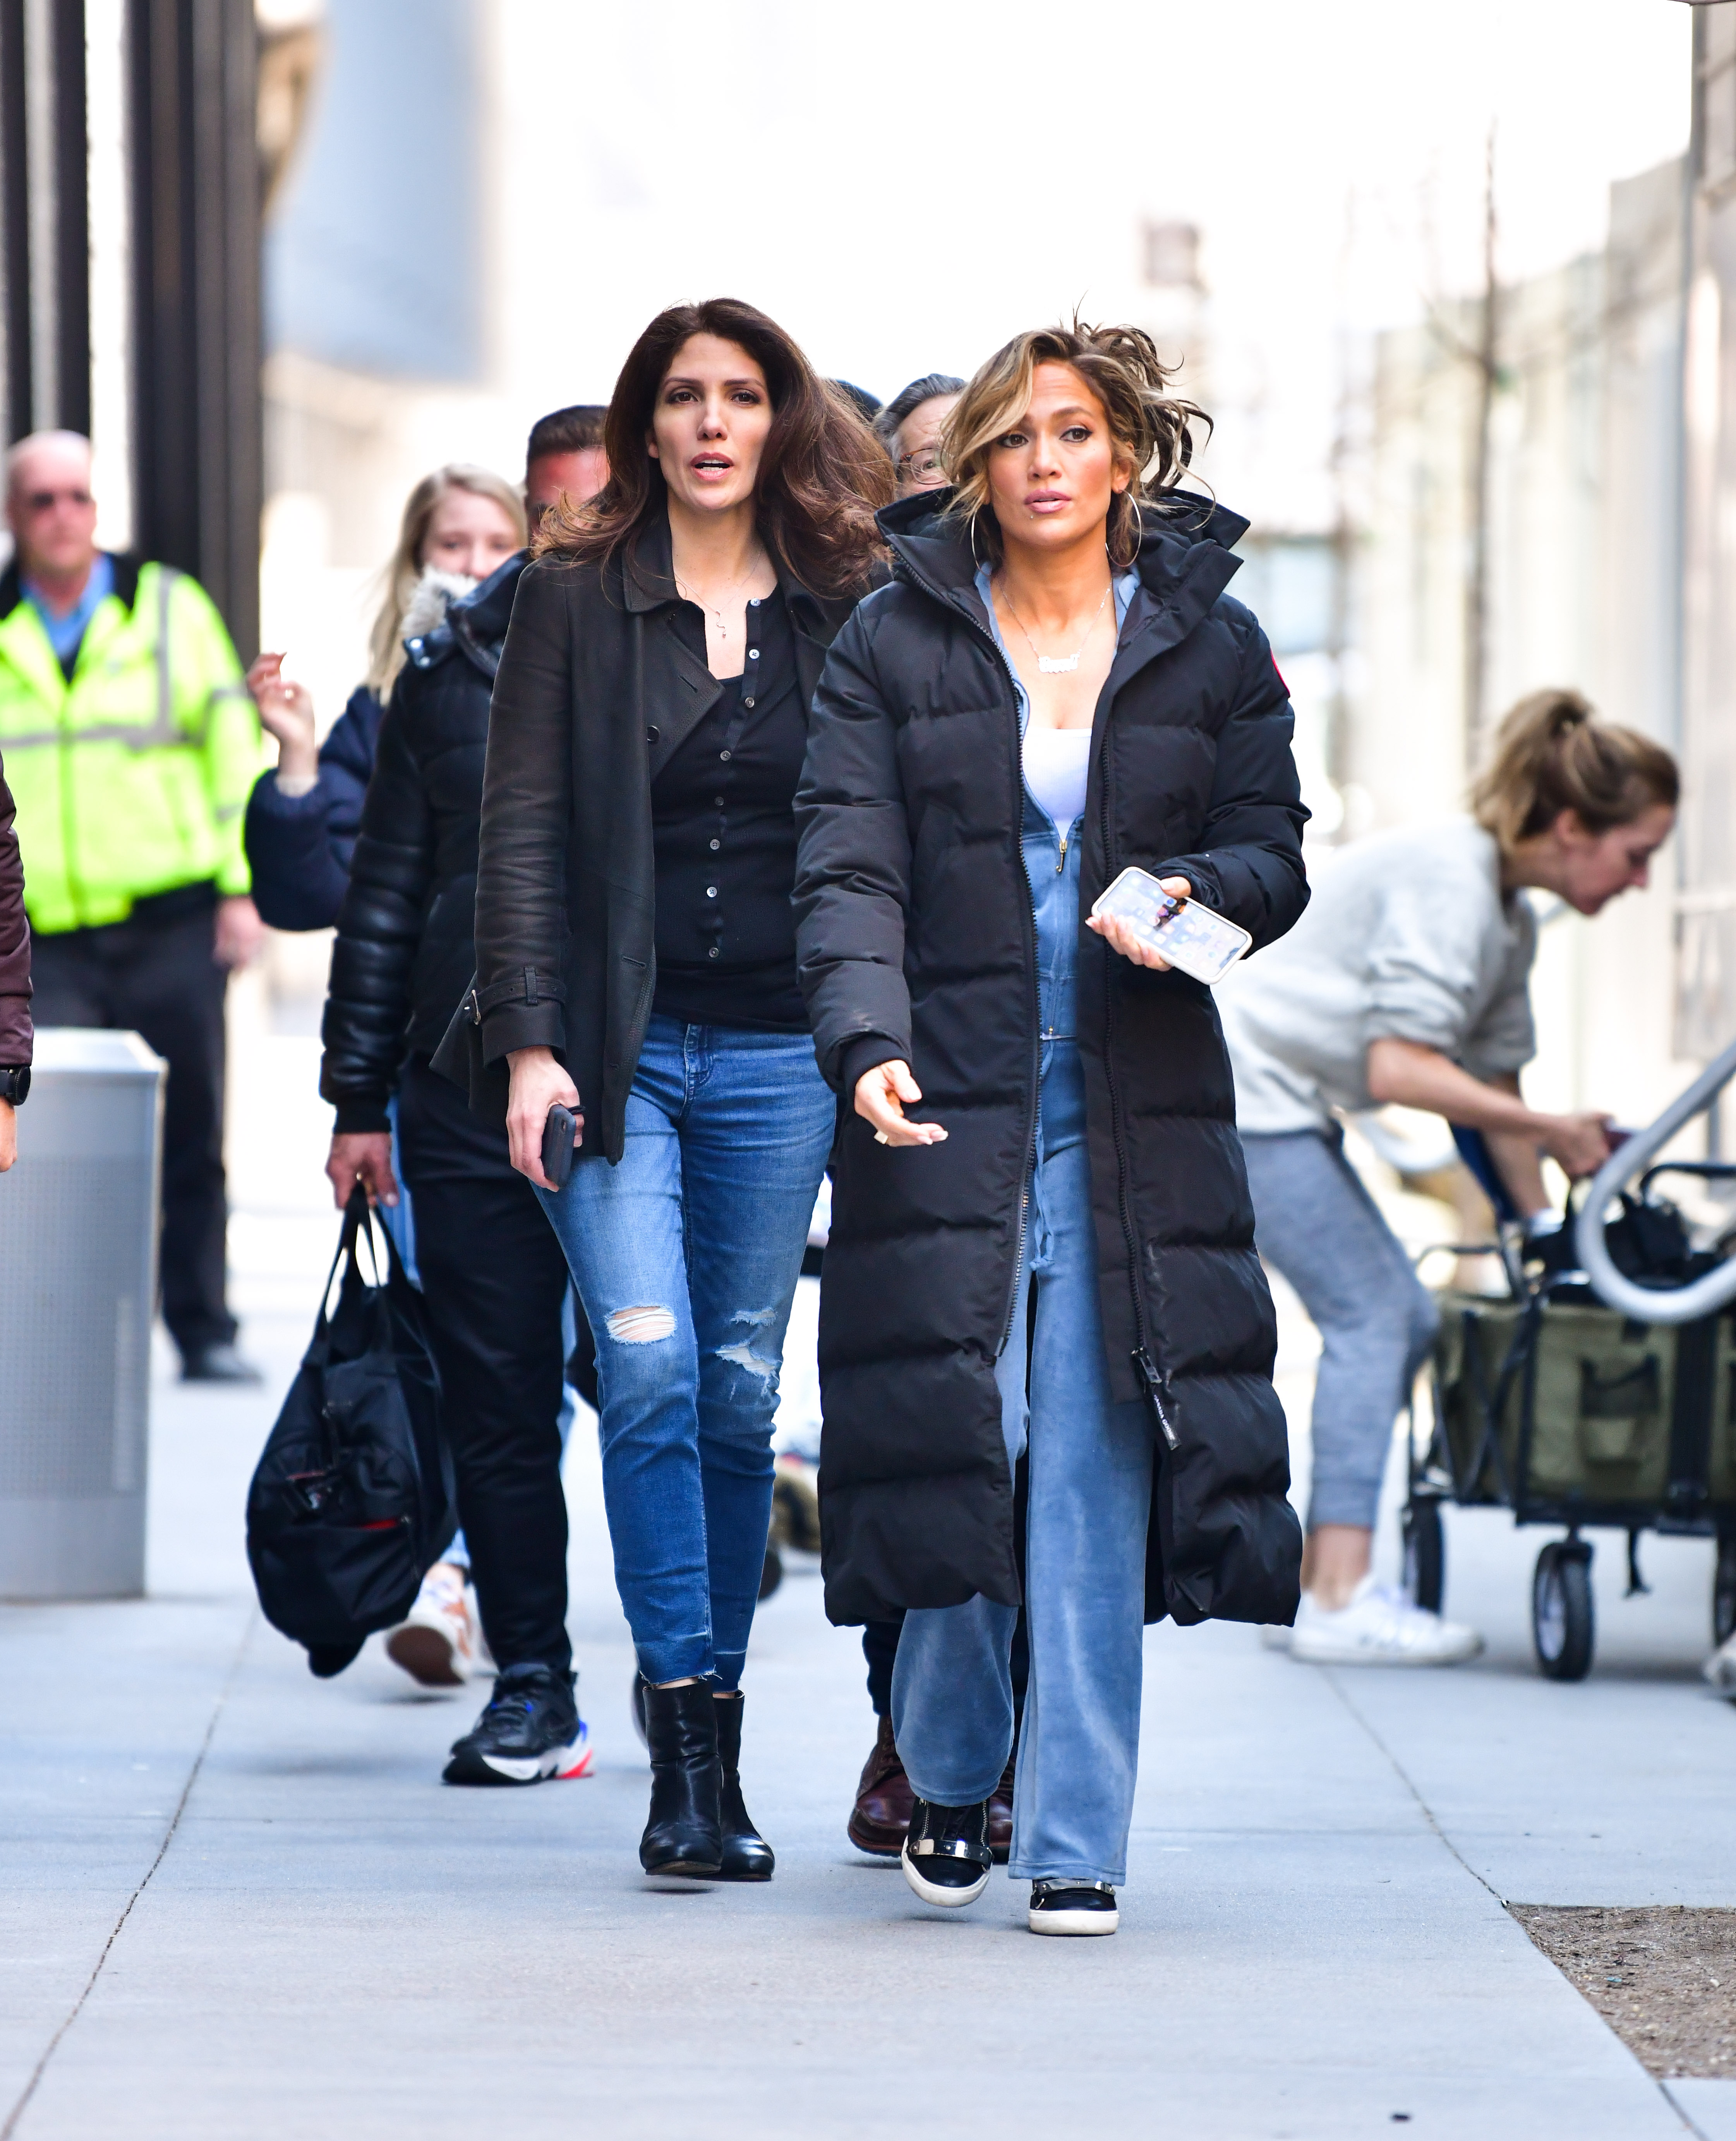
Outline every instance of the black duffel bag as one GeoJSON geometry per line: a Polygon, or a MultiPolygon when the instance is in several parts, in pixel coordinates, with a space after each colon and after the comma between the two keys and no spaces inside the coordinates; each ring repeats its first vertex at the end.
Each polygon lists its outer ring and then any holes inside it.
{"type": "Polygon", "coordinates": [[[274,1627],[308,1649],[310,1669],[321,1678],[340,1673],[358,1654],[368,1634],[401,1622],[412,1606],[423,1576],[449,1546],[457,1524],[451,1463],[439,1429],[439,1379],[425,1334],[423,1298],[405,1274],[386,1229],[372,1221],[360,1185],[352,1196],[312,1341],[254,1472],[247,1501],[247,1553],[263,1613],[274,1627]],[[376,1277],[371,1283],[357,1265],[358,1244],[366,1233],[376,1277]],[[343,1267],[335,1312],[330,1304],[340,1265],[343,1267]]]}

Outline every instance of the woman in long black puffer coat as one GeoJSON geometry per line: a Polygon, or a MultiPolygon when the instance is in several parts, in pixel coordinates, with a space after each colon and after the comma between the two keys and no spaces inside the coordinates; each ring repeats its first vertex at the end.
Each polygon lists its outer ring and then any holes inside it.
{"type": "Polygon", "coordinates": [[[1015,1466],[1030,1464],[1023,1560],[1032,1666],[1017,1759],[1011,1876],[1032,1881],[1032,1931],[1113,1932],[1133,1801],[1143,1618],[1289,1622],[1296,1605],[1301,1533],[1289,1504],[1286,1425],[1271,1384],[1276,1325],[1257,1252],[1227,1061],[1211,994],[1089,909],[1121,869],[1136,864],[1267,943],[1291,927],[1306,902],[1288,696],[1255,618],[1223,593],[1246,523],[1173,485],[1188,455],[1189,408],[1167,398],[1153,345],[1135,330],[1074,328],[1020,336],[985,365],[954,410],[943,448],[955,490],[900,501],[879,515],[894,554],[894,583],[863,602],[834,645],[819,687],[799,809],[799,958],[823,1071],[843,1097],[821,1317],[822,1494],[828,1613],[847,1623],[908,1607],[893,1686],[894,1737],[917,1796],[903,1864],[925,1902],[967,1903],[986,1885],[986,1806],[1013,1740],[1007,1654],[1020,1592],[1015,1466]]]}

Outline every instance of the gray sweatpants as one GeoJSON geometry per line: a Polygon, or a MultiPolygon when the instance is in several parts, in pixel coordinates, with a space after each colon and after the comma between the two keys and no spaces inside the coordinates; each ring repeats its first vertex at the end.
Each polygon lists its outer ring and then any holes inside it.
{"type": "Polygon", "coordinates": [[[1259,1252],[1293,1287],[1320,1333],[1322,1348],[1312,1411],[1312,1474],[1307,1528],[1330,1523],[1374,1528],[1394,1420],[1430,1347],[1438,1321],[1433,1299],[1415,1276],[1407,1255],[1343,1154],[1341,1134],[1303,1131],[1275,1134],[1242,1134],[1259,1252]]]}

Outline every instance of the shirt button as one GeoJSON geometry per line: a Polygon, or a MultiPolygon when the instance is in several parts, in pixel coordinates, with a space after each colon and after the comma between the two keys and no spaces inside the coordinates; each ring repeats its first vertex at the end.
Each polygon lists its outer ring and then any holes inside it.
{"type": "Polygon", "coordinates": [[[715,805],[720,809],[724,807],[725,799],[723,795],[720,795],[714,798],[715,805]]]}
{"type": "Polygon", "coordinates": [[[709,957],[715,959],[720,956],[720,947],[714,946],[710,948],[708,954],[709,957]]]}
{"type": "Polygon", "coordinates": [[[646,732],[647,743],[654,744],[659,740],[659,729],[654,726],[649,726],[646,732]]]}
{"type": "Polygon", "coordinates": [[[720,849],[720,839],[714,838],[709,843],[710,848],[713,852],[720,849]]]}
{"type": "Polygon", "coordinates": [[[749,659],[759,659],[759,649],[750,649],[749,653],[749,659]]]}
{"type": "Polygon", "coordinates": [[[728,761],[732,755],[729,750],[725,749],[720,751],[720,759],[723,761],[728,761]]]}
{"type": "Polygon", "coordinates": [[[707,898],[715,899],[717,896],[717,889],[716,886],[709,886],[706,888],[707,898]]]}
{"type": "Polygon", "coordinates": [[[751,696],[748,696],[744,698],[744,706],[750,710],[755,705],[755,698],[751,696]]]}

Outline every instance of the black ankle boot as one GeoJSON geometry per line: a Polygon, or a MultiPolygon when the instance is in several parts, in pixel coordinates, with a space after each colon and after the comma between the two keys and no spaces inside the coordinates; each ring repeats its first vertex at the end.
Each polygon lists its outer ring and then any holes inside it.
{"type": "Polygon", "coordinates": [[[645,1873],[708,1878],[719,1873],[723,1853],[716,1705],[709,1685],[696,1681],[671,1687],[645,1687],[646,1736],[652,1773],[650,1813],[639,1849],[645,1873]]]}
{"type": "Polygon", "coordinates": [[[744,1804],[739,1769],[745,1700],[740,1696],[713,1701],[717,1715],[717,1735],[721,1779],[722,1878],[740,1881],[761,1881],[771,1878],[775,1865],[773,1850],[758,1833],[744,1804]]]}

